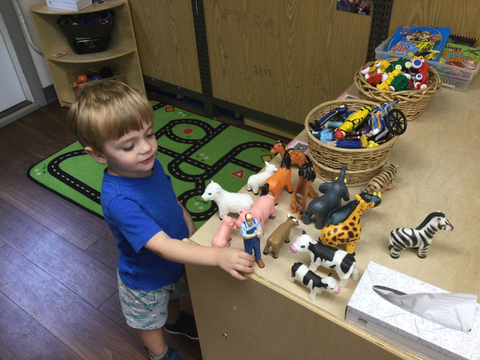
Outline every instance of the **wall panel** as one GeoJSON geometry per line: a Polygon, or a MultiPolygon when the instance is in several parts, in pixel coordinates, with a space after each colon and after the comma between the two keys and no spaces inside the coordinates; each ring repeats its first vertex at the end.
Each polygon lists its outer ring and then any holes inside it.
{"type": "Polygon", "coordinates": [[[457,0],[453,2],[445,0],[438,1],[420,0],[395,0],[393,4],[392,14],[390,24],[389,34],[392,35],[399,26],[426,26],[449,27],[452,29],[452,33],[465,35],[471,37],[480,38],[480,1],[476,0],[457,0]]]}
{"type": "Polygon", "coordinates": [[[143,74],[161,81],[201,93],[201,86],[191,0],[157,0],[153,1],[143,0],[131,0],[130,3],[136,35],[137,43],[141,61],[143,74]]]}
{"type": "Polygon", "coordinates": [[[295,122],[303,124],[306,116],[311,109],[319,104],[336,98],[352,83],[354,74],[365,62],[368,45],[371,17],[348,13],[335,10],[335,1],[327,0],[316,1],[308,0],[259,0],[255,1],[243,0],[204,0],[204,7],[213,97],[219,99],[295,122]]]}

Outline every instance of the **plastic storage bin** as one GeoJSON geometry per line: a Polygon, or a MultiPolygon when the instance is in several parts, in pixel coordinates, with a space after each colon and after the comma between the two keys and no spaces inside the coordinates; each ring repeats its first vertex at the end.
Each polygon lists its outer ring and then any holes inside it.
{"type": "MultiPolygon", "coordinates": [[[[430,61],[427,60],[428,64],[436,70],[437,70],[444,88],[465,91],[468,87],[474,76],[478,73],[480,66],[478,66],[473,70],[436,62],[430,61]]],[[[398,54],[390,53],[386,51],[393,37],[393,34],[375,49],[375,55],[376,59],[383,59],[398,58],[398,54]]],[[[410,56],[405,58],[411,58],[410,56]]]]}
{"type": "Polygon", "coordinates": [[[85,54],[99,52],[107,50],[110,44],[110,40],[113,23],[114,11],[103,11],[99,12],[75,15],[65,15],[59,18],[57,23],[62,32],[66,36],[71,47],[78,54],[85,54]]]}

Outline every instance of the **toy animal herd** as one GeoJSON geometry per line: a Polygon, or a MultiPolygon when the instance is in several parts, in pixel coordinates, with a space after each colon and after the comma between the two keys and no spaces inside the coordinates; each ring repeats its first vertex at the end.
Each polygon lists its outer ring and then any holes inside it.
{"type": "MultiPolygon", "coordinates": [[[[289,280],[293,282],[297,281],[310,290],[309,300],[315,301],[316,295],[325,291],[335,294],[340,293],[340,287],[346,287],[350,277],[356,282],[359,278],[355,257],[355,248],[361,236],[361,219],[364,212],[381,204],[381,192],[394,188],[397,166],[390,164],[377,176],[372,179],[351,201],[345,178],[347,167],[343,166],[338,177],[334,181],[320,184],[318,191],[324,195],[320,195],[311,185],[316,178],[316,167],[305,154],[285,147],[279,140],[270,152],[274,155],[278,153],[282,159],[279,168],[265,161],[264,171],[249,177],[246,189],[259,196],[255,202],[249,194],[229,192],[213,181],[208,184],[202,196],[203,201],[213,201],[217,204],[221,225],[212,240],[212,247],[228,247],[232,238],[232,232],[247,224],[246,215],[250,214],[258,221],[260,228],[264,229],[266,221],[276,217],[275,207],[283,188],[292,194],[287,218],[267,237],[263,251],[264,256],[271,253],[274,259],[279,257],[282,244],[290,242],[291,229],[298,226],[301,220],[307,225],[311,224],[321,232],[318,241],[312,238],[304,231],[290,246],[291,252],[295,254],[305,252],[309,254],[310,262],[308,267],[298,260],[291,266],[289,280]],[[331,273],[325,277],[320,277],[315,272],[319,266],[335,272],[339,280],[339,286],[331,273]],[[294,188],[291,182],[292,165],[298,165],[298,179],[294,188]],[[338,245],[346,250],[341,250],[338,245]],[[343,206],[342,200],[346,202],[343,206]]],[[[408,248],[418,249],[418,258],[425,258],[435,233],[439,230],[453,231],[453,227],[442,212],[438,211],[429,214],[417,228],[400,228],[390,231],[388,250],[392,259],[398,259],[402,251],[408,248]]]]}

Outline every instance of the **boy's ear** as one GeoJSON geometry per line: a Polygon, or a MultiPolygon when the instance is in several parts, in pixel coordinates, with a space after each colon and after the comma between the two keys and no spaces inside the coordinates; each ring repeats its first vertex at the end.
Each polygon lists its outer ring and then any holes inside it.
{"type": "Polygon", "coordinates": [[[91,156],[94,160],[101,164],[106,164],[107,162],[107,160],[104,155],[103,152],[97,150],[93,150],[91,147],[87,146],[84,149],[87,154],[91,156]]]}

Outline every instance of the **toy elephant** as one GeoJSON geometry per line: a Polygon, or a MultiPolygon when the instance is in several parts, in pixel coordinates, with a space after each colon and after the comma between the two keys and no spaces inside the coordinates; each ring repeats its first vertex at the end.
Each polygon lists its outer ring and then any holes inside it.
{"type": "Polygon", "coordinates": [[[319,186],[319,191],[325,194],[311,201],[304,213],[303,218],[304,223],[308,225],[312,222],[312,215],[315,215],[315,229],[323,229],[325,219],[330,211],[333,209],[341,206],[341,199],[348,201],[350,198],[345,178],[346,166],[343,166],[339,176],[337,179],[329,183],[324,183],[319,186]]]}

